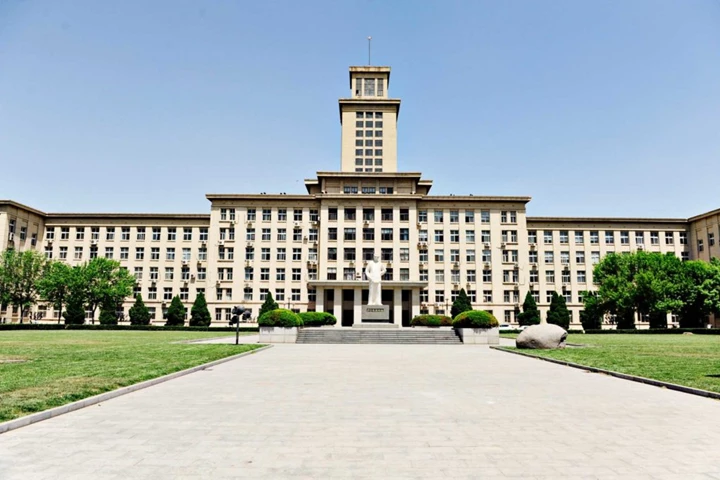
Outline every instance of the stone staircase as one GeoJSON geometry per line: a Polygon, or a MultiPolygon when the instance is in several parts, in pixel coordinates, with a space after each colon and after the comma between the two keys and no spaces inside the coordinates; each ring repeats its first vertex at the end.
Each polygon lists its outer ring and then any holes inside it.
{"type": "Polygon", "coordinates": [[[298,332],[297,343],[310,344],[455,344],[463,344],[453,329],[412,328],[398,329],[376,329],[364,328],[360,329],[338,328],[303,328],[298,332]]]}

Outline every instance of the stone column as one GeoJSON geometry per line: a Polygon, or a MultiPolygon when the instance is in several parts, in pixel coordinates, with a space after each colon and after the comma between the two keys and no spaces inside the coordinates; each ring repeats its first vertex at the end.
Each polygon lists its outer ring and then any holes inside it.
{"type": "Polygon", "coordinates": [[[334,288],[334,297],[333,314],[337,319],[337,325],[340,326],[342,325],[342,288],[334,288]]]}
{"type": "Polygon", "coordinates": [[[324,310],[324,289],[320,287],[316,287],[316,311],[319,312],[323,312],[324,310]]]}
{"type": "Polygon", "coordinates": [[[354,318],[354,323],[358,324],[362,322],[362,288],[356,287],[354,290],[354,302],[353,306],[354,318]]]}
{"type": "Polygon", "coordinates": [[[411,319],[416,316],[420,315],[420,290],[417,288],[413,288],[411,292],[411,319]]]}
{"type": "Polygon", "coordinates": [[[399,287],[393,290],[393,310],[394,324],[400,326],[402,325],[402,291],[399,287]]]}

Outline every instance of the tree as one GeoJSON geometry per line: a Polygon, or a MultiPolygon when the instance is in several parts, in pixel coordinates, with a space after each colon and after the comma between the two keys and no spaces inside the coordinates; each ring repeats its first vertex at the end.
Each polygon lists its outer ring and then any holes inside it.
{"type": "Polygon", "coordinates": [[[472,305],[469,298],[463,288],[459,292],[457,297],[453,303],[451,310],[451,315],[453,318],[463,312],[473,310],[472,305]]]}
{"type": "Polygon", "coordinates": [[[63,315],[66,325],[80,325],[85,323],[85,308],[82,299],[72,295],[68,298],[65,311],[63,315]]]}
{"type": "Polygon", "coordinates": [[[580,313],[580,321],[584,330],[601,329],[604,315],[604,307],[600,298],[596,292],[585,291],[583,294],[584,309],[580,313]]]}
{"type": "Polygon", "coordinates": [[[59,324],[62,317],[62,312],[64,304],[71,292],[71,287],[73,283],[73,269],[66,263],[59,261],[50,261],[43,275],[40,279],[37,284],[39,295],[42,300],[51,304],[57,313],[59,324]]]}
{"type": "Polygon", "coordinates": [[[137,294],[135,304],[129,309],[130,325],[150,325],[150,314],[149,310],[145,305],[140,294],[137,294]]]}
{"type": "Polygon", "coordinates": [[[166,320],[165,326],[184,326],[186,310],[181,301],[179,296],[175,296],[172,300],[170,306],[167,311],[166,320]]]}
{"type": "Polygon", "coordinates": [[[274,300],[271,293],[269,291],[265,300],[259,311],[258,318],[268,311],[277,310],[279,307],[277,303],[274,300]]]}
{"type": "Polygon", "coordinates": [[[117,325],[118,323],[117,315],[116,310],[117,304],[110,300],[105,300],[100,306],[100,311],[99,320],[100,324],[105,325],[117,325]]]}
{"type": "Polygon", "coordinates": [[[10,304],[18,308],[20,315],[20,323],[22,323],[26,312],[38,300],[38,284],[47,263],[45,256],[37,251],[30,250],[19,252],[12,248],[3,252],[0,262],[0,285],[2,285],[2,303],[10,304]]]}
{"type": "Polygon", "coordinates": [[[92,311],[94,324],[94,314],[97,307],[104,303],[120,303],[131,294],[135,281],[134,277],[116,261],[101,257],[97,257],[80,267],[80,275],[81,281],[78,287],[84,291],[84,297],[88,308],[92,311]]]}
{"type": "Polygon", "coordinates": [[[199,292],[191,309],[191,315],[189,325],[192,326],[197,326],[206,327],[210,325],[211,321],[211,317],[204,294],[203,292],[199,292]]]}
{"type": "Polygon", "coordinates": [[[533,296],[530,291],[528,291],[524,300],[522,309],[523,309],[522,313],[518,314],[518,323],[522,326],[527,326],[532,325],[539,324],[541,319],[539,309],[538,311],[537,305],[533,296]]]}
{"type": "Polygon", "coordinates": [[[558,325],[566,330],[569,328],[570,320],[570,313],[567,307],[566,302],[564,297],[559,295],[555,292],[553,292],[550,307],[547,316],[547,323],[558,325]]]}
{"type": "Polygon", "coordinates": [[[677,305],[675,311],[679,316],[680,328],[702,328],[707,316],[712,313],[717,313],[720,309],[720,260],[713,259],[708,263],[701,261],[691,261],[683,262],[681,268],[682,274],[675,280],[677,305]]]}

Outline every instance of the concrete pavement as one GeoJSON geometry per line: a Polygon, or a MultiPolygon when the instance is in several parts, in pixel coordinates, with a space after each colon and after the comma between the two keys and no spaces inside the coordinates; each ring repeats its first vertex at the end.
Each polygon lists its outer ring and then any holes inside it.
{"type": "Polygon", "coordinates": [[[484,347],[405,345],[278,345],[274,348],[72,413],[0,435],[0,479],[257,478],[405,478],[658,479],[720,479],[720,402],[511,355],[484,347]]]}

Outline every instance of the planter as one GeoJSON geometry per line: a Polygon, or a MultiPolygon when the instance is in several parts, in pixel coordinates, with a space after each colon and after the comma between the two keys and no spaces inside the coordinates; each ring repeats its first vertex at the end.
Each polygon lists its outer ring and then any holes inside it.
{"type": "Polygon", "coordinates": [[[471,345],[499,345],[499,330],[498,326],[493,328],[458,328],[457,331],[464,344],[471,345]]]}
{"type": "Polygon", "coordinates": [[[259,343],[296,343],[298,332],[298,327],[269,327],[261,326],[259,329],[259,343]]]}

